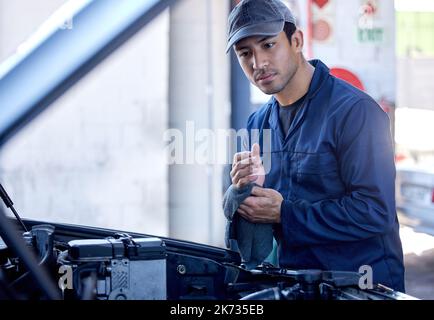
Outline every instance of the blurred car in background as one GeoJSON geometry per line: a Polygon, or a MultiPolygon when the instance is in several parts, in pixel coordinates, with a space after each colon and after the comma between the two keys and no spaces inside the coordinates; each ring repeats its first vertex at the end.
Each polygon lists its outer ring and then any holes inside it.
{"type": "Polygon", "coordinates": [[[434,151],[432,155],[419,153],[415,160],[413,159],[409,160],[403,159],[397,163],[396,198],[397,208],[400,214],[400,222],[414,228],[418,231],[434,235],[434,168],[433,164],[434,158],[434,151]]]}
{"type": "Polygon", "coordinates": [[[415,228],[415,231],[422,232],[434,235],[434,140],[431,138],[434,134],[434,110],[411,108],[398,108],[396,112],[396,129],[395,138],[397,143],[396,162],[397,173],[396,186],[396,202],[401,224],[415,228]]]}

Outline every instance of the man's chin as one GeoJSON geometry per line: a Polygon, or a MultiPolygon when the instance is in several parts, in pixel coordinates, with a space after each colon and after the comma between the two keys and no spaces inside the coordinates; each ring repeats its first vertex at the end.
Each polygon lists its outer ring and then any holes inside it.
{"type": "Polygon", "coordinates": [[[265,94],[270,95],[276,94],[277,93],[281,91],[274,88],[270,88],[258,87],[260,90],[261,91],[265,94]]]}

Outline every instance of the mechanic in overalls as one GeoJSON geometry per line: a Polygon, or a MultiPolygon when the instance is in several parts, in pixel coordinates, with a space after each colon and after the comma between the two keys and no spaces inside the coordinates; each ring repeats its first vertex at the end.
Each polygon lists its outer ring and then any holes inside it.
{"type": "MultiPolygon", "coordinates": [[[[394,152],[388,116],[370,96],[330,74],[326,65],[319,60],[307,61],[303,55],[303,33],[296,27],[294,18],[287,6],[278,0],[243,0],[230,13],[227,51],[233,49],[248,80],[263,92],[272,96],[269,101],[250,116],[247,122],[248,133],[259,129],[261,138],[268,129],[269,139],[260,139],[258,145],[249,140],[248,151],[235,153],[231,174],[232,184],[224,197],[238,203],[228,219],[238,218],[254,228],[240,228],[246,234],[262,235],[260,229],[254,230],[255,226],[269,226],[278,246],[278,263],[281,268],[334,270],[359,272],[362,266],[372,268],[373,282],[404,292],[404,276],[403,255],[395,206],[395,175],[394,152]],[[265,157],[271,162],[265,169],[265,157]]],[[[267,250],[249,251],[247,260],[256,255],[261,261],[269,252],[270,244],[266,243],[267,250]]]]}

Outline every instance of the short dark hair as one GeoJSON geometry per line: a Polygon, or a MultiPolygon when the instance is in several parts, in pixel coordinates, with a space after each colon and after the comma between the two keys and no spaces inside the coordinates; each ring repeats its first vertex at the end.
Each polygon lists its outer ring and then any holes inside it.
{"type": "Polygon", "coordinates": [[[295,24],[289,22],[285,22],[283,30],[285,33],[288,39],[290,44],[291,44],[291,40],[292,36],[296,30],[296,28],[295,24]]]}

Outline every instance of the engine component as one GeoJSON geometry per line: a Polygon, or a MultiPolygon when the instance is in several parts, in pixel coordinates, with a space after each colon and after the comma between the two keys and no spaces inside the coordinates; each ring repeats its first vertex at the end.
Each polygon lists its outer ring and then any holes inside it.
{"type": "Polygon", "coordinates": [[[84,278],[91,276],[96,277],[96,286],[94,290],[95,298],[113,300],[145,300],[166,299],[167,294],[166,287],[166,255],[163,241],[157,238],[142,238],[134,239],[124,235],[116,239],[88,240],[76,240],[70,241],[67,259],[64,264],[71,266],[75,278],[73,282],[77,287],[79,294],[84,278]]]}

